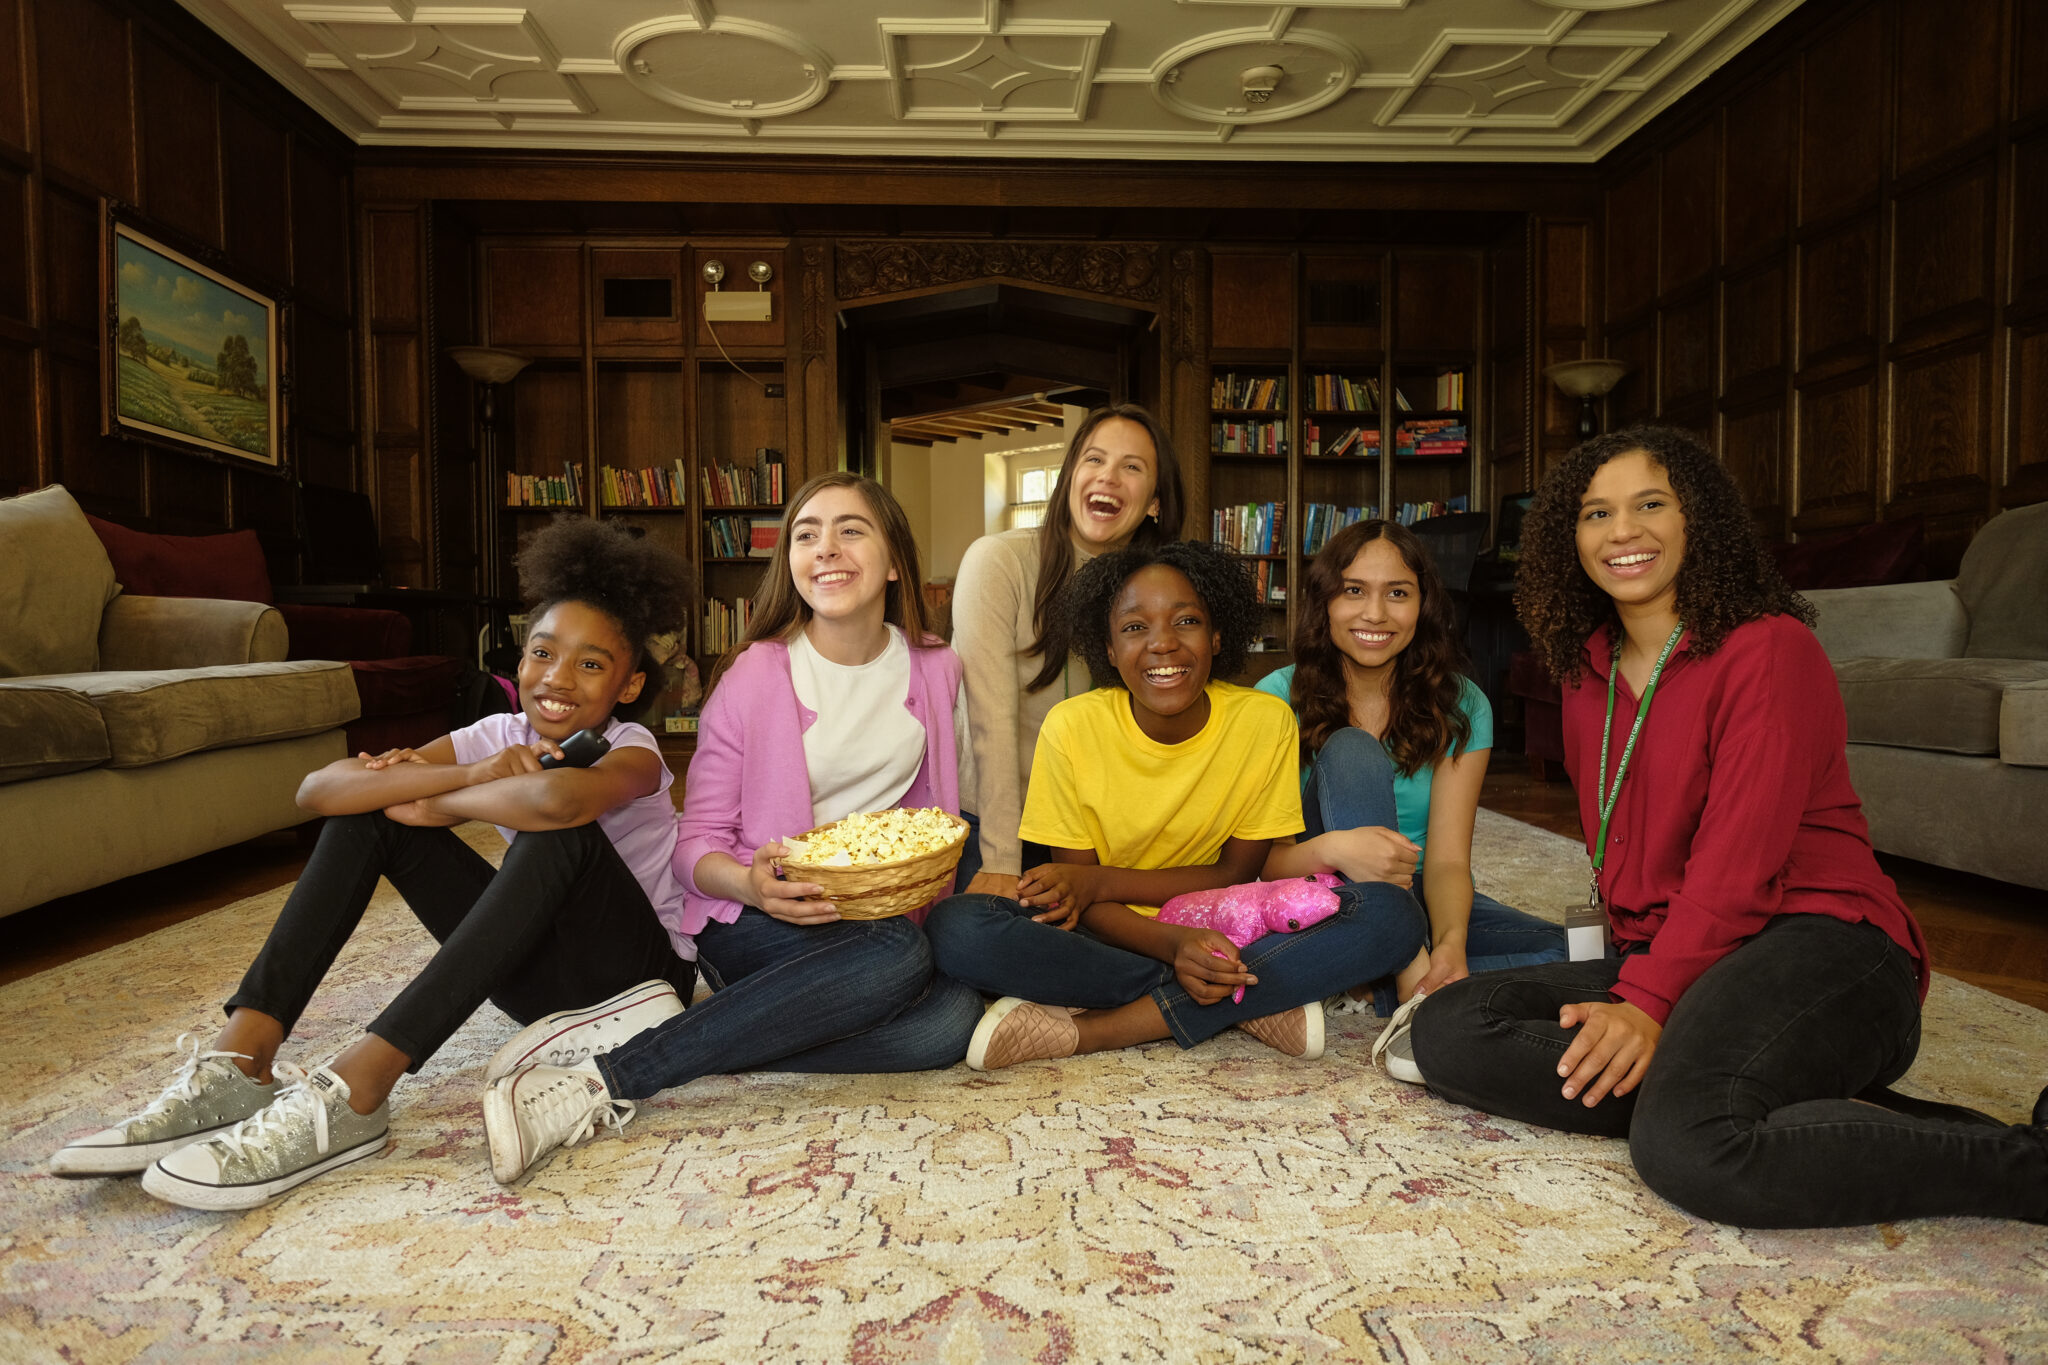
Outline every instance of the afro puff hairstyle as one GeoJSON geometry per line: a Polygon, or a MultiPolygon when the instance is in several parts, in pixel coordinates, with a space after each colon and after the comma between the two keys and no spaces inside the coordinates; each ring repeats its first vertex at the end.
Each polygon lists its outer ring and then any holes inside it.
{"type": "Polygon", "coordinates": [[[692,578],[686,561],[621,524],[580,517],[562,517],[534,535],[520,548],[516,562],[523,598],[534,617],[565,601],[578,602],[605,613],[640,653],[635,669],[648,675],[637,700],[619,706],[614,714],[629,720],[646,710],[665,685],[664,669],[648,648],[653,637],[687,626],[692,578]]]}
{"type": "Polygon", "coordinates": [[[1064,608],[1071,624],[1072,642],[1097,687],[1125,685],[1109,654],[1110,619],[1113,606],[1126,581],[1144,569],[1157,564],[1177,570],[1187,578],[1208,611],[1212,628],[1220,634],[1220,648],[1211,668],[1211,677],[1230,678],[1241,670],[1250,647],[1257,638],[1263,615],[1253,583],[1242,562],[1215,546],[1198,542],[1179,541],[1152,545],[1134,545],[1097,557],[1074,575],[1064,592],[1064,608]]]}

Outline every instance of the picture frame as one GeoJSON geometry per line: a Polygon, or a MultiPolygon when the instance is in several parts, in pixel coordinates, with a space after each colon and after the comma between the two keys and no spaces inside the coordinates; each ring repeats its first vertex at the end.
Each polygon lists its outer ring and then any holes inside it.
{"type": "Polygon", "coordinates": [[[281,294],[232,276],[221,253],[180,243],[107,200],[104,210],[102,268],[106,315],[102,349],[103,433],[282,475],[286,470],[283,333],[286,302],[281,294]]]}

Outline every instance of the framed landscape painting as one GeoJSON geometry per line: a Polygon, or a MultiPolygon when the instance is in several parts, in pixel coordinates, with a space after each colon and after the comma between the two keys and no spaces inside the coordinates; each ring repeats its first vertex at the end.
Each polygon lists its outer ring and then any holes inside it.
{"type": "Polygon", "coordinates": [[[197,261],[125,221],[110,207],[106,217],[106,272],[110,331],[102,348],[107,432],[181,449],[281,469],[283,448],[279,375],[280,301],[197,261]]]}

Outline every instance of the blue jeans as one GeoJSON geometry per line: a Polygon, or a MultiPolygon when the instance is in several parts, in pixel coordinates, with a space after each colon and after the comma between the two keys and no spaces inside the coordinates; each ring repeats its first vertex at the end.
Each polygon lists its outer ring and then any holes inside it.
{"type": "MultiPolygon", "coordinates": [[[[1317,756],[1302,796],[1307,840],[1325,831],[1371,827],[1398,828],[1394,791],[1395,765],[1378,739],[1354,727],[1344,727],[1331,736],[1317,756]]],[[[1513,908],[1475,891],[1467,930],[1466,951],[1468,969],[1473,973],[1565,961],[1568,955],[1562,927],[1513,908]]],[[[1385,1017],[1397,1007],[1392,979],[1373,981],[1375,1011],[1385,1017]]],[[[1427,906],[1418,875],[1415,899],[1427,906]]]]}
{"type": "Polygon", "coordinates": [[[714,994],[596,1060],[614,1097],[638,1100],[702,1076],[760,1069],[813,1073],[876,1073],[944,1068],[962,1060],[983,1007],[974,991],[934,972],[925,933],[905,917],[795,926],[748,906],[732,924],[710,923],[696,936],[700,966],[714,994]]]}
{"type": "Polygon", "coordinates": [[[1258,980],[1241,1003],[1200,1004],[1187,993],[1166,963],[1111,945],[1083,929],[1063,930],[1031,921],[1033,910],[1005,897],[957,894],[936,906],[924,925],[940,972],[988,994],[1019,996],[1045,1005],[1098,1009],[1116,1008],[1150,994],[1178,1044],[1188,1048],[1242,1021],[1283,1012],[1394,971],[1413,958],[1426,932],[1418,905],[1403,890],[1384,883],[1357,883],[1340,888],[1340,911],[1315,927],[1289,934],[1268,934],[1241,950],[1240,957],[1258,980]]]}
{"type": "Polygon", "coordinates": [[[1567,1003],[1611,1000],[1622,959],[1560,963],[1466,978],[1432,993],[1414,1016],[1414,1057],[1436,1095],[1487,1113],[1570,1132],[1627,1138],[1638,1173],[1650,1188],[1697,1217],[1749,1227],[1832,1227],[1944,1214],[2048,1220],[2048,1128],[2000,1123],[1972,1110],[1901,1096],[1887,1089],[1913,1062],[1921,1038],[1916,973],[1909,955],[1876,927],[1815,914],[1786,914],[1709,967],[1671,1010],[1640,1088],[1592,1107],[1562,1097],[1557,1065],[1577,1032],[1558,1026],[1559,1009],[1567,1003]]]}

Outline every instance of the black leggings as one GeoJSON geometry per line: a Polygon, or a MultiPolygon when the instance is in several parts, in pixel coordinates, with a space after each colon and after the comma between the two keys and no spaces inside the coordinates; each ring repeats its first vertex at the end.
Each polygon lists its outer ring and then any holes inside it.
{"type": "Polygon", "coordinates": [[[1610,1000],[1620,963],[1613,959],[1510,969],[1471,976],[1432,993],[1414,1016],[1412,1040],[1416,1063],[1437,1095],[1490,1113],[1565,1131],[1627,1138],[1638,1173],[1653,1190],[1698,1217],[1750,1227],[1844,1227],[1936,1214],[2048,1219],[2048,1132],[2023,1124],[2009,1126],[1967,1109],[1911,1099],[1884,1089],[1908,1071],[1919,1046],[1921,1018],[1910,956],[1879,929],[1815,914],[1785,915],[1709,969],[1684,993],[1668,1019],[1649,1070],[1637,1091],[1588,1107],[1562,1097],[1557,1066],[1575,1031],[1559,1027],[1558,1010],[1567,1003],[1610,1000]]]}
{"type": "Polygon", "coordinates": [[[519,833],[497,870],[448,829],[409,826],[374,812],[330,818],[262,949],[225,1009],[251,1008],[279,1019],[288,1035],[364,912],[381,874],[389,880],[442,947],[367,1029],[406,1054],[414,1072],[488,999],[521,1024],[553,1011],[590,1005],[644,979],[666,977],[687,1001],[695,981],[695,965],[677,957],[644,892],[596,822],[557,831],[519,833]]]}

